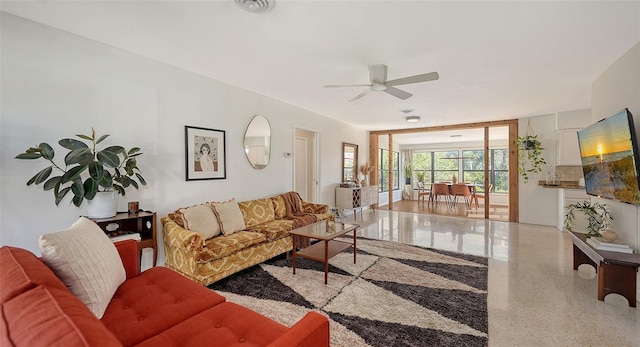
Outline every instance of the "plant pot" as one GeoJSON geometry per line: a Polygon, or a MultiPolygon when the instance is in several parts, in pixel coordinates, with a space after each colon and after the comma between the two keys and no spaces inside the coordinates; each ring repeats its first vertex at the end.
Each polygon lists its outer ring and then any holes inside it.
{"type": "Polygon", "coordinates": [[[115,216],[117,212],[118,193],[114,191],[108,192],[98,192],[92,200],[88,200],[88,205],[87,216],[90,218],[107,218],[115,216]]]}
{"type": "Polygon", "coordinates": [[[409,177],[405,177],[405,183],[406,185],[410,185],[411,183],[411,178],[409,177]]]}
{"type": "Polygon", "coordinates": [[[535,141],[533,140],[526,140],[524,143],[524,147],[527,151],[528,150],[535,148],[535,141]]]}

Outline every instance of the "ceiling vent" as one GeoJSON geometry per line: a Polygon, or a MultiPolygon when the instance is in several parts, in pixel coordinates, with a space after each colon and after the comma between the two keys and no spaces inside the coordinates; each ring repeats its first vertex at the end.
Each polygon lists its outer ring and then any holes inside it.
{"type": "Polygon", "coordinates": [[[253,13],[262,13],[267,12],[274,7],[275,0],[233,0],[238,6],[247,11],[253,13]]]}

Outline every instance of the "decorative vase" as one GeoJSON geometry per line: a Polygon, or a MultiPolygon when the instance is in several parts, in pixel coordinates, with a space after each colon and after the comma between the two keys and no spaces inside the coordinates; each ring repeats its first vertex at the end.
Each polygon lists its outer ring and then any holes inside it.
{"type": "Polygon", "coordinates": [[[362,180],[361,181],[361,187],[365,187],[367,184],[366,185],[366,180],[364,179],[362,180]]]}
{"type": "Polygon", "coordinates": [[[601,233],[603,238],[607,241],[612,242],[617,240],[618,238],[618,236],[616,232],[615,231],[608,229],[610,230],[605,230],[605,231],[601,233]]]}
{"type": "Polygon", "coordinates": [[[454,174],[452,177],[452,183],[455,184],[457,183],[457,176],[454,174]]]}
{"type": "Polygon", "coordinates": [[[117,208],[118,194],[116,191],[111,191],[107,192],[97,192],[95,197],[91,200],[87,200],[88,204],[87,216],[90,218],[107,218],[115,216],[117,212],[117,208]]]}

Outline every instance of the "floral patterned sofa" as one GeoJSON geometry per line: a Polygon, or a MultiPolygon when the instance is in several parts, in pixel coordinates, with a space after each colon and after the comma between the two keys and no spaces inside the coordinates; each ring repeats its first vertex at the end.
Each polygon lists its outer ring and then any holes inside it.
{"type": "Polygon", "coordinates": [[[162,218],[164,247],[166,258],[164,265],[203,285],[208,285],[251,266],[258,264],[292,249],[292,237],[287,232],[300,225],[298,216],[312,216],[314,220],[334,220],[334,216],[328,213],[328,205],[311,203],[302,201],[297,193],[289,192],[274,197],[237,202],[233,199],[223,203],[209,202],[194,206],[179,209],[162,218]],[[209,230],[212,225],[214,231],[209,230]]]}

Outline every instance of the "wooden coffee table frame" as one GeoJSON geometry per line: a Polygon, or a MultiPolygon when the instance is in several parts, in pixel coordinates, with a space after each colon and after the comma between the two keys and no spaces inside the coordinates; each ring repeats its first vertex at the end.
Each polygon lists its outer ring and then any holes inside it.
{"type": "Polygon", "coordinates": [[[296,258],[301,257],[321,262],[324,264],[324,270],[325,274],[324,283],[328,284],[328,261],[337,254],[353,246],[354,265],[356,263],[357,243],[356,231],[359,226],[358,224],[346,224],[335,222],[336,227],[342,226],[342,229],[334,232],[326,232],[328,222],[325,220],[319,222],[289,231],[293,238],[292,263],[293,273],[295,276],[296,270],[296,258]],[[297,251],[297,237],[301,237],[320,240],[320,241],[305,248],[297,251]],[[353,243],[335,240],[335,238],[346,234],[350,232],[353,232],[353,243]]]}

